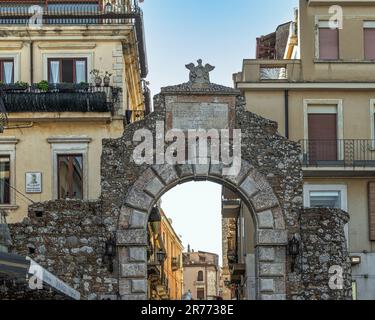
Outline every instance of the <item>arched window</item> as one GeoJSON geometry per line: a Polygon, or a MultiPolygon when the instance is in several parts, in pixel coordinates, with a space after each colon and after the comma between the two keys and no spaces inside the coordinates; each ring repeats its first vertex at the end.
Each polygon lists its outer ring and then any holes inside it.
{"type": "Polygon", "coordinates": [[[199,271],[198,274],[197,281],[204,281],[203,278],[203,271],[199,271]]]}

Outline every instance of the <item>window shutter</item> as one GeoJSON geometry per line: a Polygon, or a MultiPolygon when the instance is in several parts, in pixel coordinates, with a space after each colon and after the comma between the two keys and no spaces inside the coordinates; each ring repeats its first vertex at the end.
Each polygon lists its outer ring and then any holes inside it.
{"type": "Polygon", "coordinates": [[[373,182],[369,182],[369,189],[368,193],[369,201],[369,221],[370,239],[371,241],[375,241],[375,181],[373,182]]]}
{"type": "Polygon", "coordinates": [[[331,60],[335,60],[339,59],[339,34],[338,29],[323,28],[319,28],[319,58],[322,59],[331,60]]]}
{"type": "Polygon", "coordinates": [[[367,28],[363,30],[365,31],[364,32],[365,58],[367,60],[374,60],[375,58],[375,28],[367,28]]]}

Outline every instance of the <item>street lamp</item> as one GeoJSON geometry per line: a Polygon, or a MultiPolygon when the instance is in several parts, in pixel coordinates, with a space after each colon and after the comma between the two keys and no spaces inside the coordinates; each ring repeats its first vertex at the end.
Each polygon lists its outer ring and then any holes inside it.
{"type": "Polygon", "coordinates": [[[107,261],[108,259],[108,268],[110,272],[113,272],[113,261],[115,257],[116,253],[116,243],[115,239],[112,234],[109,239],[105,242],[105,251],[104,255],[106,259],[107,261]]]}
{"type": "Polygon", "coordinates": [[[288,252],[292,259],[292,263],[291,268],[293,273],[295,269],[295,261],[300,251],[300,242],[295,234],[292,239],[288,241],[288,252]]]}
{"type": "Polygon", "coordinates": [[[158,251],[156,254],[157,261],[161,264],[163,264],[165,260],[166,256],[166,253],[163,251],[158,251]]]}

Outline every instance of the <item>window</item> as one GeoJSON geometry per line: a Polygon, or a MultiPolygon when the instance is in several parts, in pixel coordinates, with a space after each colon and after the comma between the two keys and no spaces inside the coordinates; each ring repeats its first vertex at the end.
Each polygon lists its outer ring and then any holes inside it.
{"type": "Polygon", "coordinates": [[[1,59],[0,62],[0,80],[1,82],[6,84],[10,84],[14,82],[14,60],[12,59],[1,59]]]}
{"type": "Polygon", "coordinates": [[[303,146],[304,152],[304,165],[323,166],[344,166],[344,160],[343,120],[343,101],[339,99],[304,99],[304,133],[305,141],[303,146]]]}
{"type": "Polygon", "coordinates": [[[204,289],[198,288],[197,291],[197,300],[204,300],[205,298],[205,293],[204,289]]]}
{"type": "MultiPolygon", "coordinates": [[[[348,211],[347,196],[347,185],[324,185],[304,184],[304,206],[312,208],[324,208],[324,207],[341,209],[344,211],[348,211]]],[[[348,223],[345,227],[345,234],[347,241],[349,238],[349,227],[348,223]]]]}
{"type": "Polygon", "coordinates": [[[323,192],[317,191],[310,191],[310,207],[317,208],[341,208],[341,193],[338,191],[321,191],[323,192]]]}
{"type": "Polygon", "coordinates": [[[55,84],[58,83],[76,83],[87,82],[87,58],[49,58],[48,61],[48,81],[55,84]]]}
{"type": "Polygon", "coordinates": [[[58,199],[83,199],[83,155],[58,155],[58,199]]]}
{"type": "Polygon", "coordinates": [[[197,281],[204,281],[203,272],[204,271],[200,271],[198,272],[197,281]]]}
{"type": "Polygon", "coordinates": [[[8,156],[0,156],[0,204],[10,204],[10,157],[8,156]]]}
{"type": "Polygon", "coordinates": [[[339,30],[330,28],[328,21],[320,21],[319,24],[319,35],[318,33],[319,41],[319,59],[326,60],[335,60],[339,59],[339,30]]]}
{"type": "Polygon", "coordinates": [[[375,21],[371,22],[369,21],[364,23],[364,50],[365,60],[375,60],[375,21]]]}

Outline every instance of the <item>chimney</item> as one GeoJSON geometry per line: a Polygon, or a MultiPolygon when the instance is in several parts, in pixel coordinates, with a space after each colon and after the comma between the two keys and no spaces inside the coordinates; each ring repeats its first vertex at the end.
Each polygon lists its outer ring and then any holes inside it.
{"type": "Polygon", "coordinates": [[[191,251],[190,244],[188,244],[188,253],[192,252],[191,251]]]}

